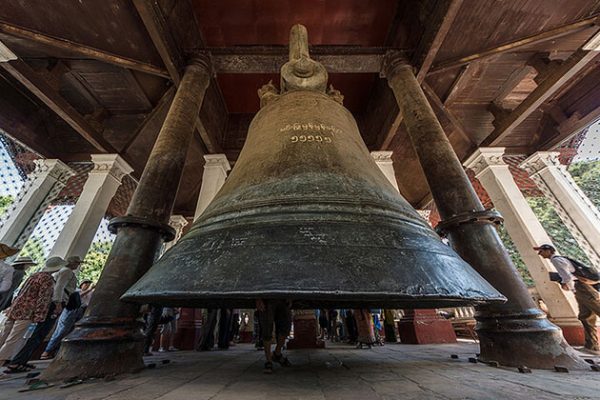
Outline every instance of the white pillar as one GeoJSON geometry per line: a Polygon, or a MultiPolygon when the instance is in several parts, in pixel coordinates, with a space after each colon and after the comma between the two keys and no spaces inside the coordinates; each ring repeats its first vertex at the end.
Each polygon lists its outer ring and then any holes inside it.
{"type": "Polygon", "coordinates": [[[29,177],[15,200],[13,207],[8,211],[0,229],[0,242],[21,248],[26,242],[44,213],[47,207],[61,191],[70,177],[74,174],[74,171],[58,159],[41,159],[34,161],[36,166],[34,171],[29,177]]]}
{"type": "Polygon", "coordinates": [[[392,157],[393,151],[372,151],[371,155],[380,169],[396,190],[399,190],[397,182],[393,165],[392,157]]]}
{"type": "Polygon", "coordinates": [[[227,172],[231,169],[229,162],[224,154],[213,154],[209,155],[204,155],[205,161],[201,188],[194,217],[194,220],[200,216],[214,198],[223,185],[227,176],[227,172]]]}
{"type": "Polygon", "coordinates": [[[575,182],[565,166],[560,164],[559,159],[560,152],[539,152],[534,154],[520,164],[529,174],[532,179],[552,205],[582,249],[594,265],[600,267],[600,213],[575,182]]]}
{"type": "Polygon", "coordinates": [[[113,197],[121,183],[122,178],[133,170],[118,154],[98,154],[91,156],[94,167],[90,172],[78,200],[63,229],[58,237],[50,254],[66,258],[70,256],[78,256],[83,259],[87,253],[100,224],[113,197]]]}
{"type": "Polygon", "coordinates": [[[539,257],[533,247],[546,243],[551,244],[551,240],[533,212],[512,176],[508,165],[502,160],[505,148],[479,148],[469,159],[464,162],[465,167],[473,170],[490,197],[495,207],[503,215],[505,228],[515,244],[533,279],[541,297],[548,307],[549,314],[559,326],[579,326],[577,315],[578,309],[573,294],[562,290],[559,285],[549,280],[549,271],[556,271],[550,262],[539,257]]]}

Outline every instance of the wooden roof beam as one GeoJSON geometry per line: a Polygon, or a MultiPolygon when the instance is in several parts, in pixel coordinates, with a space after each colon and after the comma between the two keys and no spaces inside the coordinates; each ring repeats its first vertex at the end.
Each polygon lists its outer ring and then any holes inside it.
{"type": "Polygon", "coordinates": [[[576,135],[600,119],[600,105],[585,115],[581,115],[577,112],[569,118],[559,124],[556,129],[557,135],[544,143],[539,145],[539,150],[550,150],[576,135]]]}
{"type": "Polygon", "coordinates": [[[138,71],[162,77],[168,78],[169,74],[164,68],[137,60],[121,56],[116,54],[62,38],[58,38],[33,30],[17,26],[5,21],[0,20],[0,33],[26,40],[56,49],[63,50],[82,57],[93,59],[113,65],[138,71]]]}
{"type": "MultiPolygon", "coordinates": [[[[184,56],[178,47],[170,31],[163,14],[160,9],[157,1],[153,0],[133,0],[133,3],[161,58],[166,67],[173,82],[178,86],[181,79],[183,69],[185,66],[185,61],[184,56]]],[[[196,129],[205,147],[209,153],[221,153],[222,149],[214,133],[206,130],[202,121],[198,115],[196,121],[196,129]]],[[[207,101],[206,95],[204,101],[207,101]]]]}
{"type": "MultiPolygon", "coordinates": [[[[434,60],[456,17],[464,0],[444,0],[436,3],[436,6],[428,20],[427,27],[420,40],[416,51],[412,59],[412,63],[417,69],[416,76],[419,83],[423,82],[434,60]]],[[[402,120],[402,115],[398,109],[380,142],[380,148],[384,150],[388,149],[393,139],[397,132],[402,120]]]]}
{"type": "Polygon", "coordinates": [[[434,65],[429,74],[436,74],[479,60],[493,56],[514,51],[523,47],[533,45],[558,38],[575,33],[594,26],[598,23],[598,14],[588,18],[533,35],[525,37],[474,53],[470,55],[442,61],[434,65]]]}
{"type": "Polygon", "coordinates": [[[438,2],[433,14],[428,20],[427,28],[423,35],[413,58],[413,65],[418,66],[418,71],[416,75],[418,81],[423,82],[432,65],[439,50],[462,6],[463,0],[446,0],[438,2]]]}
{"type": "Polygon", "coordinates": [[[473,149],[476,148],[476,144],[473,141],[465,131],[463,125],[454,114],[448,109],[444,105],[435,92],[425,81],[422,85],[424,91],[432,107],[439,112],[445,116],[450,122],[456,131],[473,149]]]}
{"type": "MultiPolygon", "coordinates": [[[[286,63],[289,58],[287,46],[250,46],[248,47],[213,48],[206,49],[211,53],[213,65],[217,73],[233,73],[237,74],[258,73],[279,73],[282,65],[286,63]]],[[[340,46],[310,46],[310,53],[312,58],[324,65],[329,73],[380,73],[385,49],[378,47],[371,48],[340,46]]]]}
{"type": "Polygon", "coordinates": [[[100,152],[107,153],[117,153],[116,149],[102,137],[83,116],[78,113],[71,105],[40,76],[24,62],[19,59],[6,62],[0,62],[0,66],[34,95],[68,124],[81,136],[100,152]]]}
{"type": "MultiPolygon", "coordinates": [[[[556,66],[552,72],[548,72],[547,76],[528,97],[524,100],[511,112],[507,116],[502,118],[494,123],[495,127],[494,131],[481,143],[481,146],[497,146],[514,129],[526,119],[546,101],[551,97],[564,85],[574,77],[594,59],[598,54],[598,52],[579,49],[561,64],[556,66]]],[[[598,33],[597,34],[593,37],[597,37],[598,33]]]]}

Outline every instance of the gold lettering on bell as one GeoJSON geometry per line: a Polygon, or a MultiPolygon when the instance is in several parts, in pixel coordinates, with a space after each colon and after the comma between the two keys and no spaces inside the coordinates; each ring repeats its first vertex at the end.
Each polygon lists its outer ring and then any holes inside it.
{"type": "Polygon", "coordinates": [[[287,124],[283,127],[279,128],[279,132],[296,131],[306,131],[323,132],[327,132],[333,134],[341,134],[342,130],[332,125],[327,125],[319,123],[307,122],[296,122],[292,124],[287,124]]]}

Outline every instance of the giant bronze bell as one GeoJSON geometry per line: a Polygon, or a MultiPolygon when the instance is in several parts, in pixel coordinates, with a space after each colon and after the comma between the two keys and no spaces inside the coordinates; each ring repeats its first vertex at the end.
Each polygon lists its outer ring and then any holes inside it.
{"type": "Polygon", "coordinates": [[[195,222],[189,232],[157,262],[122,298],[138,302],[191,307],[254,307],[255,299],[282,298],[293,300],[295,308],[322,306],[355,307],[429,308],[505,300],[502,296],[443,242],[388,181],[368,152],[352,115],[341,103],[341,95],[331,88],[327,91],[327,73],[323,66],[309,58],[306,28],[296,24],[290,34],[290,61],[281,68],[281,94],[270,83],[259,90],[261,109],[251,123],[245,145],[227,181],[207,209],[195,222]]]}

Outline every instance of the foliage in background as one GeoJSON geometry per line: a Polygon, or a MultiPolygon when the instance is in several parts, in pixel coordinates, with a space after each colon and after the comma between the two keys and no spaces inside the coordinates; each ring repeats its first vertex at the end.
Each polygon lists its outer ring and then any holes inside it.
{"type": "Polygon", "coordinates": [[[497,227],[499,235],[513,262],[513,263],[521,275],[522,279],[528,287],[532,287],[536,285],[535,284],[532,278],[526,265],[522,259],[519,252],[511,238],[503,225],[497,227]]]}
{"type": "MultiPolygon", "coordinates": [[[[534,213],[551,239],[560,254],[565,255],[580,260],[585,263],[590,263],[589,259],[581,249],[567,228],[554,209],[545,197],[532,197],[527,200],[534,213]]],[[[590,199],[595,206],[600,208],[600,161],[593,161],[589,162],[579,162],[571,164],[568,169],[575,181],[582,190],[590,199]]],[[[530,287],[534,285],[532,278],[515,245],[503,227],[499,227],[498,232],[514,263],[526,284],[530,287]]]]}
{"type": "Polygon", "coordinates": [[[14,198],[10,195],[1,195],[0,198],[0,216],[1,216],[7,211],[14,201],[14,198]]]}
{"type": "Polygon", "coordinates": [[[579,162],[571,164],[568,169],[575,181],[582,190],[590,199],[597,208],[600,208],[600,160],[596,161],[586,162],[579,162]]]}
{"type": "Polygon", "coordinates": [[[112,241],[105,241],[101,242],[94,242],[86,256],[80,268],[79,281],[87,279],[97,282],[101,273],[113,243],[112,241]]]}

